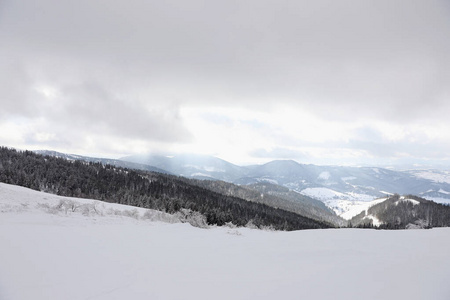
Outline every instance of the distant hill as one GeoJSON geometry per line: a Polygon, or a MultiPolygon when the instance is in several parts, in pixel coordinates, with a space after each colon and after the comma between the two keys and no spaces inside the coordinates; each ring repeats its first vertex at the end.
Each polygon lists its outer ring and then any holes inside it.
{"type": "MultiPolygon", "coordinates": [[[[241,185],[247,185],[262,182],[268,182],[286,187],[322,201],[333,200],[368,201],[391,194],[413,194],[424,197],[441,198],[450,200],[450,175],[440,174],[440,177],[433,177],[434,172],[425,175],[425,172],[398,171],[375,167],[320,166],[308,164],[301,164],[292,160],[276,160],[262,165],[238,166],[215,157],[196,155],[180,155],[172,157],[147,155],[135,155],[121,158],[121,160],[154,166],[180,176],[200,179],[221,180],[241,185]],[[317,197],[320,192],[321,197],[317,197]]],[[[332,202],[330,208],[336,205],[332,202]]]]}
{"type": "Polygon", "coordinates": [[[254,184],[245,186],[240,186],[222,181],[200,180],[193,180],[192,182],[197,185],[216,192],[230,196],[238,197],[250,201],[265,204],[269,206],[289,211],[320,221],[330,223],[336,226],[346,226],[347,222],[338,216],[321,201],[305,196],[281,186],[263,182],[258,184],[254,184]]]}
{"type": "MultiPolygon", "coordinates": [[[[444,203],[450,203],[450,176],[448,172],[432,170],[408,171],[398,171],[375,167],[320,166],[308,164],[301,164],[292,160],[277,160],[262,165],[238,166],[213,156],[195,155],[162,156],[158,155],[134,155],[115,160],[90,158],[72,155],[67,156],[67,159],[80,159],[129,168],[165,173],[202,180],[220,180],[240,185],[248,185],[264,183],[276,184],[323,202],[337,214],[344,216],[350,210],[354,211],[358,207],[364,207],[359,202],[366,202],[397,193],[402,194],[413,194],[425,198],[444,203]]],[[[54,155],[64,157],[60,152],[54,155]]],[[[42,153],[49,154],[48,150],[42,153]]]]}
{"type": "Polygon", "coordinates": [[[148,165],[140,163],[125,161],[117,159],[101,158],[84,156],[72,154],[68,154],[49,150],[37,150],[32,152],[34,152],[42,155],[46,155],[73,161],[76,160],[80,160],[88,162],[100,163],[106,165],[106,164],[124,168],[136,169],[160,173],[173,174],[168,171],[160,168],[158,168],[152,165],[148,165]]]}
{"type": "Polygon", "coordinates": [[[374,205],[352,218],[350,222],[353,226],[368,227],[377,227],[387,229],[427,228],[438,227],[446,227],[450,226],[450,206],[436,203],[416,196],[411,195],[401,196],[397,194],[388,198],[384,201],[374,205]]]}
{"type": "Polygon", "coordinates": [[[152,155],[134,155],[120,158],[120,160],[148,165],[156,167],[177,175],[190,178],[203,179],[214,179],[232,182],[239,178],[244,177],[247,171],[246,168],[235,165],[224,160],[211,156],[191,154],[185,154],[183,155],[170,156],[152,155]]]}

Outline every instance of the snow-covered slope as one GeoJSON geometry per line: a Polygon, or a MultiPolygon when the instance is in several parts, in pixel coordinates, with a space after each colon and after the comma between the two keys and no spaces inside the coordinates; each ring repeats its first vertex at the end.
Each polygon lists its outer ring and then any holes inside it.
{"type": "Polygon", "coordinates": [[[347,220],[349,220],[363,211],[369,208],[374,205],[382,202],[386,200],[386,198],[380,198],[382,199],[377,199],[370,201],[360,201],[338,200],[327,200],[325,203],[330,207],[335,210],[338,215],[347,220]]]}
{"type": "Polygon", "coordinates": [[[307,188],[301,191],[301,193],[310,197],[321,200],[339,216],[347,220],[349,220],[363,211],[376,204],[386,200],[386,198],[377,199],[373,196],[361,194],[351,193],[340,193],[328,188],[317,187],[315,188],[307,188]]]}
{"type": "Polygon", "coordinates": [[[429,169],[402,171],[382,168],[366,167],[324,166],[301,164],[292,160],[277,160],[261,165],[245,166],[238,166],[217,158],[209,156],[195,155],[162,156],[154,155],[134,155],[117,160],[99,159],[65,154],[52,151],[40,151],[40,153],[62,157],[72,160],[77,159],[113,164],[118,166],[163,172],[199,179],[222,180],[241,185],[247,185],[262,182],[268,182],[286,187],[292,190],[322,201],[341,214],[356,201],[369,201],[395,193],[402,194],[411,194],[442,203],[450,203],[450,171],[429,169]]]}
{"type": "Polygon", "coordinates": [[[127,221],[141,221],[145,223],[153,221],[158,221],[172,223],[181,222],[179,218],[169,214],[154,210],[141,208],[89,199],[67,197],[63,197],[33,190],[18,186],[0,183],[0,212],[5,217],[4,213],[24,213],[38,217],[50,215],[51,218],[63,217],[67,220],[75,222],[87,220],[94,223],[103,222],[120,222],[124,219],[127,221]]]}
{"type": "Polygon", "coordinates": [[[323,300],[348,299],[403,299],[416,300],[423,299],[446,300],[450,298],[450,287],[447,283],[450,272],[450,262],[447,258],[450,251],[449,228],[425,230],[397,231],[383,231],[350,229],[330,230],[309,230],[293,232],[270,232],[239,228],[222,228],[200,229],[187,224],[152,222],[142,217],[146,212],[138,209],[139,218],[123,214],[107,214],[110,208],[120,211],[135,211],[130,207],[104,204],[97,201],[72,199],[84,204],[94,204],[103,214],[85,214],[46,209],[60,202],[62,198],[0,183],[0,300],[43,299],[93,299],[97,300],[132,299],[136,300],[145,299],[173,300],[184,299],[319,299],[323,300]]]}

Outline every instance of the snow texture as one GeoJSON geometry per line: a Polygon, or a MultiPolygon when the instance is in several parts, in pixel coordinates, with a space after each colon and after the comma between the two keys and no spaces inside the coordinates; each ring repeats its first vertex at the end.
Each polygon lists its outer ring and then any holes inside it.
{"type": "Polygon", "coordinates": [[[318,177],[319,180],[328,180],[331,176],[329,172],[325,171],[323,172],[321,172],[318,177]]]}
{"type": "Polygon", "coordinates": [[[383,222],[382,222],[376,217],[372,215],[367,215],[362,219],[368,219],[372,220],[372,224],[375,226],[379,226],[383,224],[383,222]]]}
{"type": "Polygon", "coordinates": [[[413,173],[416,177],[421,178],[427,179],[440,183],[449,183],[450,185],[450,172],[446,171],[426,170],[414,172],[413,173]]]}
{"type": "MultiPolygon", "coordinates": [[[[347,220],[351,220],[350,219],[369,207],[380,202],[379,199],[374,200],[374,196],[364,194],[350,193],[342,193],[335,191],[331,189],[320,187],[314,188],[307,188],[302,190],[301,194],[323,201],[324,203],[338,215],[347,220]]],[[[385,199],[381,200],[384,201],[385,199]]]]}
{"type": "MultiPolygon", "coordinates": [[[[223,299],[317,299],[321,300],[398,299],[418,300],[423,299],[450,300],[450,287],[447,283],[450,273],[450,248],[449,229],[383,231],[350,229],[308,230],[292,232],[276,232],[239,228],[223,228],[200,229],[187,224],[155,222],[142,218],[144,211],[137,208],[138,217],[105,214],[111,206],[97,201],[76,199],[79,203],[96,204],[96,208],[102,208],[103,214],[66,213],[62,210],[45,209],[68,199],[0,183],[0,300],[39,299],[93,299],[97,300],[132,299],[136,300],[223,299]]],[[[130,207],[112,205],[117,211],[135,211],[130,207]]]]}
{"type": "Polygon", "coordinates": [[[386,198],[382,198],[380,199],[373,200],[369,202],[365,201],[358,201],[338,200],[333,202],[331,201],[327,201],[328,203],[327,205],[334,208],[335,211],[340,211],[338,215],[347,220],[349,220],[363,211],[366,211],[367,216],[367,209],[374,205],[382,202],[386,200],[386,198]]]}

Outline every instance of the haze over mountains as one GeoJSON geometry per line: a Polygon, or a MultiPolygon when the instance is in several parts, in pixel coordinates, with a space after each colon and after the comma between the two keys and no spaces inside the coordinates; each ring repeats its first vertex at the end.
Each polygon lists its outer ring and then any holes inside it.
{"type": "Polygon", "coordinates": [[[320,166],[309,164],[301,164],[291,160],[279,160],[260,165],[238,166],[215,157],[194,155],[182,155],[173,157],[136,155],[124,157],[119,160],[154,166],[180,176],[203,179],[215,179],[227,181],[239,184],[250,184],[265,181],[285,186],[295,191],[314,194],[310,191],[317,191],[317,196],[323,200],[332,199],[365,200],[396,193],[402,194],[407,193],[419,195],[423,197],[450,199],[450,181],[446,179],[444,171],[429,170],[423,171],[414,170],[406,171],[398,171],[375,167],[320,166]],[[332,195],[319,194],[324,189],[332,191],[332,195]]]}
{"type": "Polygon", "coordinates": [[[260,183],[270,183],[283,186],[303,195],[323,201],[328,207],[333,209],[338,214],[349,219],[357,213],[348,214],[352,209],[367,206],[367,202],[382,197],[392,194],[413,194],[431,200],[444,203],[450,203],[450,184],[449,175],[446,171],[429,169],[400,171],[374,167],[321,166],[308,164],[301,164],[292,160],[279,160],[260,165],[238,166],[216,157],[199,155],[181,155],[173,156],[151,155],[136,155],[124,157],[117,160],[83,157],[47,151],[39,151],[39,153],[64,157],[68,159],[80,159],[112,164],[118,166],[135,168],[172,174],[189,178],[216,180],[221,180],[240,185],[250,185],[260,183]]]}
{"type": "MultiPolygon", "coordinates": [[[[270,227],[281,230],[297,230],[301,229],[351,226],[384,228],[389,229],[443,227],[450,225],[450,207],[447,199],[441,198],[447,205],[438,204],[408,192],[402,192],[403,196],[389,189],[397,183],[408,185],[423,183],[422,188],[438,188],[437,193],[446,195],[447,181],[422,178],[405,172],[374,168],[354,168],[330,166],[301,165],[293,161],[274,161],[264,165],[240,167],[212,157],[191,156],[153,158],[153,163],[159,163],[159,167],[171,168],[172,173],[182,170],[197,170],[230,177],[244,176],[234,182],[246,180],[246,184],[238,184],[216,179],[204,173],[197,172],[187,176],[174,176],[160,168],[152,167],[142,163],[96,158],[84,158],[80,156],[50,152],[48,156],[28,151],[19,151],[2,147],[0,151],[0,181],[60,195],[75,197],[85,197],[115,203],[133,205],[138,207],[154,209],[173,214],[181,212],[189,218],[195,218],[194,224],[208,224],[221,226],[230,223],[240,226],[270,227]],[[380,189],[348,184],[359,180],[363,182],[378,183],[380,189]],[[375,196],[377,192],[383,194],[383,198],[375,196]],[[148,171],[153,168],[162,172],[148,171]]],[[[430,178],[431,170],[426,175],[430,178]]]]}

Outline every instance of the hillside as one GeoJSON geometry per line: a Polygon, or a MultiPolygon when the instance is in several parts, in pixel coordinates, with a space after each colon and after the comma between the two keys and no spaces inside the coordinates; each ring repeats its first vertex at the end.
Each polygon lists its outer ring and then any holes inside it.
{"type": "MultiPolygon", "coordinates": [[[[450,184],[442,171],[432,170],[416,172],[395,170],[376,167],[323,166],[308,164],[302,164],[292,160],[275,160],[262,165],[238,166],[211,156],[183,155],[172,157],[145,155],[135,155],[123,158],[121,160],[153,165],[176,174],[199,179],[222,180],[241,185],[247,185],[262,182],[268,182],[286,187],[293,190],[322,201],[330,207],[337,207],[335,200],[348,201],[371,201],[386,195],[398,193],[403,194],[413,194],[423,197],[450,203],[450,184]]],[[[350,202],[346,202],[338,210],[344,209],[350,202]]]]}
{"type": "Polygon", "coordinates": [[[355,226],[369,227],[374,226],[385,229],[425,228],[440,227],[446,227],[450,226],[450,206],[436,203],[413,195],[401,196],[396,194],[377,204],[370,207],[351,219],[351,223],[355,226]]]}
{"type": "Polygon", "coordinates": [[[190,182],[199,186],[218,193],[240,198],[250,201],[267,205],[273,207],[296,213],[303,216],[316,220],[332,224],[335,226],[345,226],[346,222],[325,206],[322,202],[299,194],[281,186],[264,183],[250,185],[244,186],[240,186],[222,181],[200,180],[190,180],[190,182]]]}
{"type": "Polygon", "coordinates": [[[163,300],[190,299],[244,300],[251,299],[297,299],[301,298],[327,300],[343,299],[350,300],[394,300],[398,299],[421,300],[425,299],[448,300],[450,288],[446,282],[450,275],[450,262],[447,258],[450,251],[449,228],[427,230],[385,231],[350,229],[312,230],[288,232],[254,230],[247,228],[213,227],[209,229],[202,229],[179,223],[172,224],[164,215],[154,218],[156,212],[134,207],[108,203],[87,199],[71,199],[0,183],[0,300],[34,299],[39,300],[57,299],[74,300],[82,299],[111,300],[127,299],[140,300],[156,299],[163,300]],[[90,215],[81,211],[48,210],[67,200],[81,204],[95,205],[98,213],[91,211],[90,215]]]}
{"type": "Polygon", "coordinates": [[[186,209],[200,213],[206,217],[208,224],[223,225],[228,222],[241,226],[251,223],[258,227],[269,226],[279,230],[293,230],[331,227],[329,224],[310,219],[294,213],[262,204],[248,201],[235,197],[228,196],[211,191],[190,183],[184,179],[169,175],[135,170],[125,169],[99,163],[85,162],[78,160],[73,161],[52,156],[44,156],[28,151],[22,152],[0,147],[0,182],[8,183],[65,196],[90,198],[104,201],[130,205],[173,213],[177,212],[181,209],[186,209]]]}
{"type": "MultiPolygon", "coordinates": [[[[444,171],[435,170],[405,171],[374,167],[321,166],[308,164],[301,164],[292,160],[277,160],[262,165],[238,166],[218,158],[210,156],[196,155],[188,155],[166,156],[150,155],[134,155],[115,160],[79,157],[80,160],[95,161],[130,168],[149,170],[197,179],[220,180],[240,185],[249,185],[263,183],[269,183],[276,184],[323,202],[338,215],[345,216],[348,211],[360,206],[364,206],[366,202],[397,193],[402,194],[412,194],[441,203],[450,203],[450,184],[444,171]]],[[[54,154],[50,151],[44,151],[43,153],[64,157],[61,153],[54,154]]],[[[70,154],[68,159],[76,159],[76,156],[70,154]]]]}

